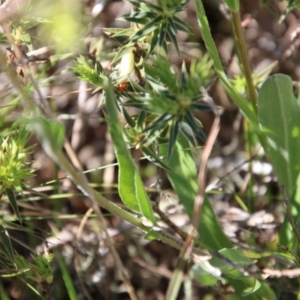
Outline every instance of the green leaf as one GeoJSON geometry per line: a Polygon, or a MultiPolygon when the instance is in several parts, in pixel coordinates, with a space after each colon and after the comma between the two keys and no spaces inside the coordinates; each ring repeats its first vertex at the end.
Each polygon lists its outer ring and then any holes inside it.
{"type": "Polygon", "coordinates": [[[21,222],[21,218],[18,207],[17,201],[13,191],[11,188],[7,188],[5,191],[9,199],[11,205],[19,221],[21,222]]]}
{"type": "Polygon", "coordinates": [[[135,164],[127,148],[127,146],[124,140],[122,130],[118,116],[116,106],[116,102],[113,87],[111,81],[108,81],[105,85],[107,115],[107,119],[109,130],[114,146],[116,155],[119,165],[119,174],[118,183],[120,197],[125,205],[131,209],[142,214],[155,224],[155,219],[150,202],[135,164]]]}
{"type": "MultiPolygon", "coordinates": [[[[292,82],[289,76],[278,74],[270,77],[263,83],[259,92],[258,108],[259,120],[262,132],[266,135],[268,148],[266,149],[273,164],[280,183],[284,185],[287,190],[287,194],[291,196],[295,188],[297,179],[300,172],[300,110],[296,99],[293,94],[292,82]]],[[[300,199],[297,199],[298,203],[300,203],[300,199]]]]}
{"type": "Polygon", "coordinates": [[[148,2],[144,3],[146,2],[141,2],[129,1],[131,4],[132,5],[137,8],[143,11],[154,10],[161,13],[164,11],[159,7],[155,5],[148,2]]]}
{"type": "Polygon", "coordinates": [[[158,27],[159,23],[163,18],[163,16],[157,16],[156,18],[147,24],[141,29],[137,32],[136,32],[134,36],[133,36],[129,39],[131,43],[135,43],[136,42],[144,37],[145,37],[152,32],[158,27]]]}
{"type": "Polygon", "coordinates": [[[168,18],[168,21],[167,32],[179,56],[180,54],[180,52],[178,43],[176,35],[177,34],[176,27],[175,23],[173,22],[172,18],[168,18]]]}
{"type": "Polygon", "coordinates": [[[141,24],[145,24],[150,21],[149,20],[153,19],[158,15],[155,13],[151,12],[147,11],[149,12],[137,12],[133,14],[124,16],[121,18],[126,20],[129,22],[141,24]]]}
{"type": "Polygon", "coordinates": [[[206,137],[201,127],[202,125],[200,122],[200,121],[195,118],[194,117],[190,111],[187,111],[184,117],[184,119],[188,125],[189,125],[192,130],[202,141],[206,141],[206,137]]]}
{"type": "Polygon", "coordinates": [[[221,274],[222,275],[221,271],[217,268],[213,267],[209,262],[204,262],[202,263],[193,265],[192,269],[191,270],[193,279],[200,283],[203,286],[215,286],[219,280],[224,282],[225,284],[225,280],[222,278],[221,274]]]}
{"type": "Polygon", "coordinates": [[[179,134],[179,122],[181,122],[176,120],[176,119],[173,119],[170,131],[170,137],[168,149],[168,156],[170,156],[172,152],[176,141],[179,134]]]}
{"type": "Polygon", "coordinates": [[[171,171],[166,170],[167,175],[173,187],[190,218],[192,218],[193,214],[194,201],[196,196],[198,192],[198,183],[197,172],[194,159],[188,142],[184,136],[180,135],[175,144],[172,154],[168,158],[168,143],[161,144],[159,145],[160,155],[167,157],[162,161],[166,164],[173,170],[171,171]]]}
{"type": "Polygon", "coordinates": [[[115,56],[112,61],[111,64],[112,65],[123,57],[123,56],[131,51],[132,51],[132,46],[127,46],[127,45],[123,47],[122,47],[115,56]]]}
{"type": "Polygon", "coordinates": [[[217,251],[223,248],[232,248],[232,244],[231,242],[224,233],[217,219],[209,201],[205,194],[204,200],[202,206],[201,215],[198,227],[198,232],[201,238],[201,243],[204,247],[210,251],[217,251]]]}
{"type": "Polygon", "coordinates": [[[251,286],[247,288],[243,291],[242,296],[247,296],[257,291],[261,286],[261,284],[259,280],[255,280],[255,279],[253,280],[254,282],[253,286],[251,286]]]}
{"type": "Polygon", "coordinates": [[[227,279],[229,283],[233,286],[235,290],[235,294],[240,296],[247,297],[246,299],[260,300],[261,299],[277,299],[272,291],[266,283],[262,283],[258,280],[248,275],[244,274],[243,270],[248,267],[251,266],[252,262],[249,258],[246,257],[240,247],[236,247],[229,249],[223,249],[219,250],[217,254],[213,258],[210,262],[215,268],[218,268],[227,279]]]}
{"type": "Polygon", "coordinates": [[[2,244],[2,245],[1,249],[3,250],[5,255],[10,259],[11,263],[15,262],[14,261],[14,254],[13,249],[11,244],[10,239],[5,229],[1,224],[0,227],[0,244],[2,244]]]}
{"type": "Polygon", "coordinates": [[[234,247],[236,248],[226,249],[222,249],[217,252],[221,255],[215,257],[210,261],[213,266],[221,270],[223,274],[225,274],[230,277],[236,279],[243,279],[249,277],[245,275],[241,272],[245,269],[243,268],[249,267],[252,263],[252,261],[244,255],[240,247],[234,247]]]}
{"type": "Polygon", "coordinates": [[[185,22],[183,21],[179,18],[175,16],[173,18],[173,22],[175,23],[177,31],[178,30],[183,31],[189,33],[190,33],[189,25],[185,22]]]}
{"type": "Polygon", "coordinates": [[[161,24],[159,31],[159,42],[158,42],[160,47],[162,47],[165,42],[167,30],[167,26],[165,22],[161,24]]]}
{"type": "Polygon", "coordinates": [[[91,68],[89,64],[86,59],[82,56],[81,56],[75,61],[75,66],[70,68],[73,71],[79,75],[78,77],[82,80],[101,87],[103,83],[103,80],[104,76],[100,74],[98,70],[95,68],[91,68]]]}
{"type": "Polygon", "coordinates": [[[162,159],[159,158],[153,151],[146,147],[141,147],[141,150],[147,159],[153,163],[157,166],[163,169],[170,171],[172,171],[172,169],[164,163],[163,163],[162,159]]]}
{"type": "Polygon", "coordinates": [[[207,17],[201,0],[196,0],[196,10],[199,24],[206,47],[210,57],[212,59],[215,70],[226,91],[230,97],[235,103],[246,117],[256,131],[259,132],[258,119],[252,108],[250,103],[245,97],[238,93],[228,79],[224,71],[217,49],[215,43],[211,34],[207,17]]]}
{"type": "Polygon", "coordinates": [[[153,33],[152,35],[151,44],[150,42],[150,47],[148,48],[147,55],[148,56],[153,52],[158,43],[159,38],[160,30],[159,28],[156,28],[153,33]]]}
{"type": "Polygon", "coordinates": [[[235,12],[238,12],[239,10],[240,4],[240,0],[225,0],[225,3],[228,5],[229,9],[235,12]]]}

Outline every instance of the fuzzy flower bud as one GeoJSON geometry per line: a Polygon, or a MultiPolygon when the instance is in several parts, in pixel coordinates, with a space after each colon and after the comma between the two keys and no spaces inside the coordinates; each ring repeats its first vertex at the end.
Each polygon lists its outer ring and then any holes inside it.
{"type": "Polygon", "coordinates": [[[133,48],[132,48],[125,54],[124,54],[118,67],[118,73],[120,77],[126,77],[133,71],[135,63],[134,61],[134,57],[133,48]]]}

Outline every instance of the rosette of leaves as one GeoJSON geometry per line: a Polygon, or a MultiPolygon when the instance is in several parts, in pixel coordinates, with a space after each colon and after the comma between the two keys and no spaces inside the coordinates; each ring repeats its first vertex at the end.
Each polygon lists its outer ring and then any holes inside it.
{"type": "Polygon", "coordinates": [[[146,80],[149,86],[146,91],[139,86],[139,91],[127,94],[130,99],[125,105],[140,109],[141,111],[136,118],[128,120],[129,116],[125,116],[127,120],[128,124],[131,128],[127,128],[127,133],[131,142],[135,142],[135,146],[144,149],[155,141],[160,138],[168,140],[168,155],[170,155],[180,132],[186,136],[192,145],[196,145],[196,136],[205,142],[205,135],[203,131],[201,122],[194,116],[194,111],[206,111],[211,110],[210,106],[203,101],[203,96],[200,90],[201,82],[196,74],[192,75],[187,72],[185,64],[183,63],[180,77],[178,80],[174,71],[167,60],[159,59],[150,64],[145,64],[145,68],[146,80]]]}
{"type": "MultiPolygon", "coordinates": [[[[157,5],[147,2],[141,2],[129,1],[135,10],[129,15],[123,16],[124,20],[131,22],[131,29],[105,29],[108,33],[126,47],[131,46],[134,44],[139,43],[141,48],[145,48],[146,54],[151,54],[157,45],[158,46],[168,52],[167,45],[167,38],[175,47],[179,54],[179,47],[177,39],[177,32],[182,31],[189,32],[188,25],[177,16],[176,15],[183,10],[188,1],[176,0],[166,0],[162,1],[157,1],[157,5]]],[[[118,57],[123,57],[122,52],[124,49],[122,48],[118,57]]]]}

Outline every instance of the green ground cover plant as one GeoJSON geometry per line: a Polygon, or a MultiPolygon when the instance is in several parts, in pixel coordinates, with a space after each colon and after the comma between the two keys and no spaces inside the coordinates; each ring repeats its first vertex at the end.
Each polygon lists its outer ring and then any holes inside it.
{"type": "MultiPolygon", "coordinates": [[[[194,298],[192,284],[208,290],[203,299],[282,299],[283,290],[275,284],[284,285],[286,281],[279,277],[274,284],[262,270],[280,268],[287,270],[299,267],[299,228],[300,118],[299,102],[294,94],[292,78],[282,74],[271,74],[273,65],[267,67],[259,74],[252,72],[240,16],[240,1],[224,0],[232,29],[241,74],[233,80],[223,67],[202,0],[195,0],[195,13],[203,41],[203,54],[187,63],[183,58],[179,34],[192,35],[190,26],[180,17],[190,2],[181,0],[151,1],[128,1],[132,10],[118,19],[129,26],[102,28],[104,35],[92,37],[93,21],[83,15],[84,4],[58,0],[51,3],[26,2],[22,10],[2,21],[1,44],[10,46],[6,53],[0,52],[1,70],[13,88],[11,93],[2,95],[0,113],[0,191],[2,196],[0,226],[0,278],[4,280],[14,277],[19,278],[39,299],[64,299],[56,287],[55,264],[70,299],[94,299],[82,283],[83,296],[79,296],[76,284],[61,252],[50,250],[46,240],[42,253],[38,253],[30,239],[37,238],[41,243],[48,238],[34,231],[33,218],[25,213],[26,204],[35,202],[26,193],[35,190],[31,183],[36,174],[34,166],[35,149],[40,146],[51,160],[57,171],[55,182],[57,190],[45,200],[60,195],[63,180],[67,178],[75,185],[77,194],[87,199],[88,207],[84,215],[76,216],[82,222],[94,219],[95,232],[102,231],[109,252],[114,260],[115,274],[124,284],[127,299],[142,299],[135,290],[123,260],[108,229],[107,213],[137,228],[146,241],[158,241],[178,250],[177,262],[164,293],[164,299],[200,299],[200,294],[194,298]],[[283,222],[274,242],[267,248],[261,249],[254,239],[249,241],[248,247],[233,241],[226,234],[219,221],[206,186],[207,161],[214,148],[220,128],[221,109],[210,95],[210,87],[219,81],[244,118],[246,135],[244,146],[249,156],[258,144],[262,146],[264,155],[271,163],[281,191],[279,197],[284,208],[283,222]],[[85,82],[94,95],[103,95],[97,104],[104,117],[96,122],[105,124],[113,146],[117,169],[117,201],[113,201],[95,187],[83,168],[72,146],[64,123],[58,118],[55,106],[41,91],[60,79],[67,73],[73,74],[71,81],[85,82]],[[190,228],[186,231],[177,226],[159,209],[163,175],[167,180],[189,219],[190,228]],[[152,188],[145,186],[145,176],[134,155],[135,151],[154,169],[156,181],[152,188]],[[28,256],[19,253],[14,240],[14,230],[30,236],[24,246],[30,250],[28,256]],[[38,45],[50,47],[48,58],[29,55],[38,45]],[[213,116],[212,126],[208,131],[198,117],[206,114],[213,116]],[[59,76],[53,70],[68,61],[59,76]],[[172,61],[174,56],[180,61],[178,69],[172,61]],[[86,43],[93,50],[86,54],[86,43]],[[64,172],[64,178],[58,176],[59,171],[64,172]],[[280,263],[275,266],[275,257],[280,263]]],[[[297,1],[288,1],[282,14],[278,15],[278,22],[282,22],[298,5],[297,1]]],[[[300,293],[298,277],[293,279],[293,299],[298,299],[300,293]]],[[[255,209],[255,196],[250,204],[237,202],[246,212],[255,209]]],[[[5,285],[0,283],[0,299],[10,299],[5,285]]],[[[52,228],[61,226],[58,216],[52,228]]],[[[58,205],[52,212],[59,213],[62,207],[58,205]]]]}

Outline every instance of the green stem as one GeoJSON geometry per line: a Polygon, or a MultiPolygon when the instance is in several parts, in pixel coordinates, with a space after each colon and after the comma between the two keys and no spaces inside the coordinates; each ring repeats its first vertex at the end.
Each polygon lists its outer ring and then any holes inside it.
{"type": "Polygon", "coordinates": [[[252,104],[253,109],[257,115],[257,95],[253,81],[252,75],[252,71],[250,65],[247,52],[246,45],[243,33],[243,29],[241,25],[241,22],[240,15],[239,11],[231,11],[232,20],[238,49],[240,58],[240,61],[242,65],[244,75],[246,80],[247,88],[248,95],[252,104]]]}
{"type": "MultiPolygon", "coordinates": [[[[91,188],[85,176],[82,172],[77,172],[73,165],[69,162],[61,151],[56,151],[55,153],[51,153],[51,157],[66,171],[68,172],[73,181],[81,191],[93,201],[96,201],[100,207],[104,208],[112,214],[119,217],[146,232],[150,231],[152,229],[144,225],[141,218],[135,216],[127,211],[123,209],[111,202],[100,194],[96,192],[93,188],[91,188]]],[[[181,249],[183,242],[174,236],[167,233],[163,231],[156,231],[156,238],[161,241],[179,250],[181,249]]],[[[195,254],[197,253],[200,254],[200,253],[197,249],[193,249],[195,254]]]]}

